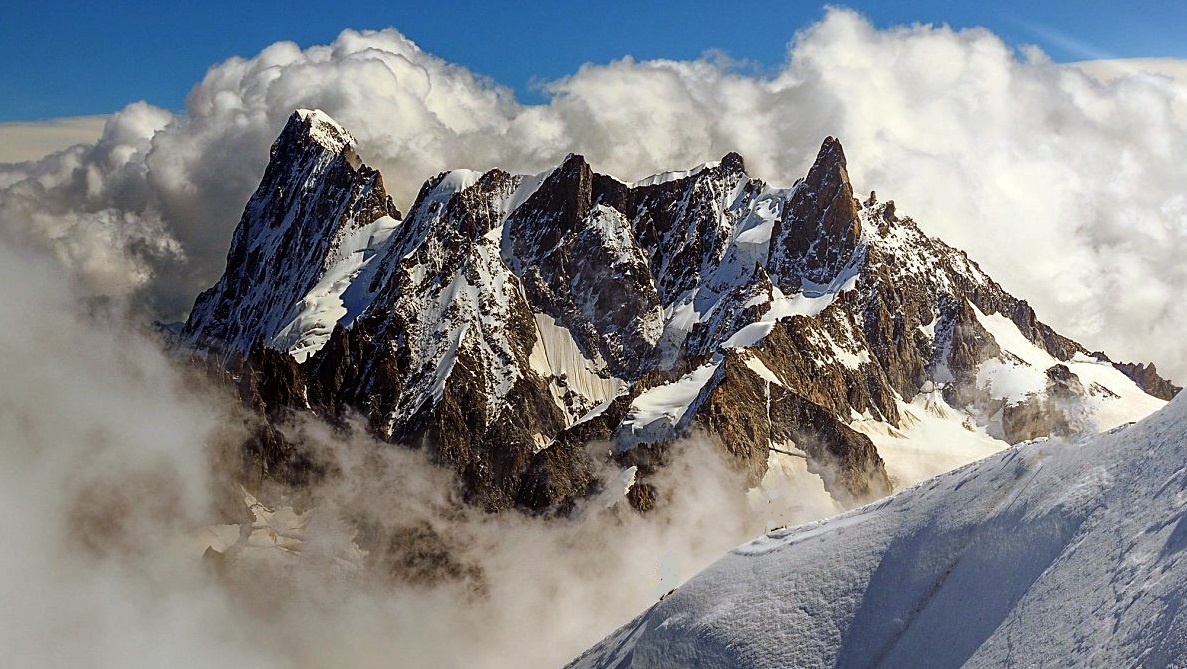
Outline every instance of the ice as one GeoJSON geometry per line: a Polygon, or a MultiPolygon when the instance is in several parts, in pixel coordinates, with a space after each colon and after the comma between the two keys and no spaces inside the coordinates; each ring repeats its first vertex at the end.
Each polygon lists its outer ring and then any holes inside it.
{"type": "Polygon", "coordinates": [[[777,286],[772,286],[772,291],[769,301],[769,308],[759,320],[743,327],[727,339],[722,346],[726,348],[741,348],[753,346],[763,339],[773,328],[780,319],[795,315],[816,316],[834,301],[835,293],[822,292],[814,297],[803,292],[797,293],[789,297],[784,295],[777,286]]]}
{"type": "Polygon", "coordinates": [[[579,417],[574,424],[579,424],[585,422],[603,414],[610,406],[616,398],[622,394],[626,388],[625,383],[615,396],[608,398],[600,404],[579,417]]]}
{"type": "Polygon", "coordinates": [[[808,462],[803,454],[788,455],[799,450],[791,443],[780,443],[769,453],[767,473],[759,484],[747,492],[748,502],[753,512],[752,516],[764,519],[765,526],[753,528],[755,532],[767,531],[838,513],[844,509],[828,492],[821,477],[808,469],[808,462]]]}
{"type": "Polygon", "coordinates": [[[537,329],[537,339],[529,358],[529,366],[544,378],[554,378],[549,387],[557,404],[567,416],[567,425],[575,422],[577,418],[587,414],[593,407],[601,405],[616,396],[625,382],[606,373],[604,364],[595,363],[584,356],[568,329],[559,324],[548,315],[536,313],[534,317],[537,329]],[[563,398],[567,389],[577,393],[583,400],[573,407],[563,398]]]}
{"type": "Polygon", "coordinates": [[[928,339],[933,340],[935,339],[935,328],[937,323],[937,319],[933,317],[927,324],[922,324],[918,326],[919,331],[923,333],[928,339]]]}
{"type": "Polygon", "coordinates": [[[997,359],[991,359],[982,364],[977,373],[977,386],[987,390],[992,398],[1014,403],[1032,395],[1044,392],[1048,383],[1044,368],[997,359]]]}
{"type": "Polygon", "coordinates": [[[374,259],[382,253],[393,231],[399,226],[400,222],[388,216],[383,216],[375,221],[345,234],[339,242],[337,250],[328,260],[328,266],[319,281],[299,303],[299,312],[277,334],[270,343],[273,347],[290,353],[298,362],[302,362],[322,348],[328,340],[336,323],[348,326],[368,307],[374,296],[369,290],[371,273],[366,271],[374,259]]]}
{"type": "Polygon", "coordinates": [[[742,228],[735,240],[740,244],[768,247],[775,221],[782,209],[783,201],[771,195],[766,195],[755,202],[749,216],[743,222],[742,228]]]}
{"type": "Polygon", "coordinates": [[[633,487],[636,481],[638,466],[630,466],[614,477],[612,481],[607,484],[606,488],[600,495],[598,500],[603,508],[609,508],[614,506],[623,500],[633,487]]]}
{"type": "Polygon", "coordinates": [[[746,352],[743,359],[745,364],[761,378],[770,383],[774,383],[778,385],[783,385],[776,376],[762,361],[762,360],[752,353],[746,352]]]}
{"type": "MultiPolygon", "coordinates": [[[[220,554],[257,562],[291,562],[299,557],[304,546],[313,510],[298,513],[290,506],[267,506],[251,493],[241,488],[247,518],[243,523],[208,526],[191,533],[191,556],[202,556],[208,548],[220,554]]],[[[361,569],[366,555],[351,538],[335,545],[318,547],[323,550],[329,548],[331,557],[338,566],[349,569],[361,569]]]]}

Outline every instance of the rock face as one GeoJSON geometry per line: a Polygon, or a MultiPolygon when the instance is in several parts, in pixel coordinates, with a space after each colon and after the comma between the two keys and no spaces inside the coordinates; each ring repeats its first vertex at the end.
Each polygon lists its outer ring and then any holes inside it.
{"type": "Polygon", "coordinates": [[[1003,440],[1039,436],[1138,417],[1153,408],[1176,390],[1150,367],[1115,365],[1041,324],[1027,303],[1006,293],[961,252],[925,235],[917,225],[871,195],[864,205],[854,199],[841,144],[828,137],[807,176],[788,188],[775,188],[749,176],[737,153],[690,170],[627,183],[596,173],[581,156],[573,155],[539,176],[453,170],[426,181],[406,218],[395,210],[378,174],[359,162],[350,135],[320,111],[298,111],[272,149],[272,160],[236,231],[223,278],[199,296],[181,338],[232,368],[246,397],[275,422],[289,412],[309,412],[336,423],[357,412],[382,440],[425,449],[458,474],[466,498],[489,509],[565,510],[597,490],[608,467],[636,467],[628,499],[643,508],[658,499],[648,477],[665,462],[667,445],[692,434],[714,441],[753,486],[765,478],[770,457],[802,457],[836,500],[849,505],[887,494],[892,486],[869,425],[908,431],[915,400],[943,405],[968,428],[1003,440]]]}
{"type": "Polygon", "coordinates": [[[340,126],[322,112],[303,110],[293,114],[271,149],[270,161],[259,187],[250,199],[232,239],[226,272],[217,284],[198,296],[183,335],[202,347],[248,351],[262,338],[283,351],[306,344],[297,340],[295,328],[306,329],[302,299],[315,294],[333,266],[355,251],[354,247],[384,237],[402,216],[385,191],[380,173],[362,165],[355,151],[355,140],[340,126]]]}
{"type": "Polygon", "coordinates": [[[775,220],[774,239],[778,241],[771,246],[768,270],[775,278],[780,288],[786,292],[794,292],[806,284],[810,286],[828,285],[840,274],[853,255],[861,240],[861,226],[858,203],[855,199],[848,175],[845,157],[840,142],[830,136],[824,141],[817,158],[808,174],[786,203],[784,214],[775,220]]]}
{"type": "Polygon", "coordinates": [[[1144,364],[1140,363],[1115,363],[1115,366],[1133,380],[1140,387],[1152,396],[1168,401],[1174,397],[1181,389],[1158,375],[1157,371],[1153,363],[1144,364]]]}

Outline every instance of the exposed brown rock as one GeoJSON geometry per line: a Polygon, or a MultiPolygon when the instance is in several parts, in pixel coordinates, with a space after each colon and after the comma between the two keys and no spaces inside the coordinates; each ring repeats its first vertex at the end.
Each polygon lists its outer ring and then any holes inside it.
{"type": "MultiPolygon", "coordinates": [[[[809,173],[788,192],[747,176],[742,158],[734,152],[683,177],[634,186],[594,172],[582,156],[570,155],[510,212],[506,203],[528,181],[496,169],[481,175],[443,173],[425,183],[409,213],[368,266],[365,310],[338,324],[320,350],[299,365],[275,340],[350,230],[395,211],[377,173],[361,164],[352,147],[315,142],[307,117],[295,115],[273,148],[273,159],[236,232],[223,279],[199,298],[181,339],[211,352],[210,362],[256,414],[244,452],[253,476],[297,483],[317,476],[323,465],[285,436],[290,416],[317,416],[346,431],[357,414],[380,440],[423,449],[436,462],[456,472],[462,498],[491,512],[516,507],[540,513],[570,514],[613,470],[635,466],[639,478],[627,497],[640,510],[664,503],[655,475],[674,457],[676,441],[694,434],[716,444],[752,486],[763,478],[772,444],[799,447],[836,499],[851,505],[890,491],[885,467],[871,440],[846,425],[859,415],[900,426],[900,403],[938,386],[949,404],[985,418],[998,414],[1008,439],[1075,431],[1080,416],[1062,410],[1100,389],[1084,387],[1064,365],[1049,369],[1046,396],[1007,407],[978,387],[977,369],[1004,354],[976,313],[1005,315],[1031,343],[1064,362],[1085,350],[1039,321],[1028,304],[1008,294],[963,253],[925,235],[912,220],[872,194],[863,206],[854,198],[840,142],[826,138],[809,173]],[[631,441],[621,430],[634,398],[654,387],[675,382],[706,363],[719,366],[671,430],[631,441]],[[578,396],[572,377],[538,367],[543,315],[555,320],[603,378],[615,377],[623,390],[595,415],[585,413],[602,401],[578,396]],[[767,318],[770,308],[800,290],[821,305],[778,320],[742,350],[725,346],[732,335],[767,318]],[[677,307],[697,316],[685,331],[666,321],[677,307]]],[[[1178,391],[1148,366],[1117,365],[1157,397],[1178,391]]]]}
{"type": "Polygon", "coordinates": [[[1152,396],[1169,401],[1182,389],[1159,375],[1154,364],[1130,363],[1119,362],[1112,365],[1132,379],[1144,390],[1152,396]]]}
{"type": "Polygon", "coordinates": [[[859,243],[861,232],[857,201],[853,196],[843,149],[836,139],[829,137],[824,140],[817,157],[806,178],[800,183],[782,215],[776,222],[772,238],[768,270],[778,286],[786,292],[798,290],[804,280],[819,284],[829,284],[850,260],[859,243]]]}

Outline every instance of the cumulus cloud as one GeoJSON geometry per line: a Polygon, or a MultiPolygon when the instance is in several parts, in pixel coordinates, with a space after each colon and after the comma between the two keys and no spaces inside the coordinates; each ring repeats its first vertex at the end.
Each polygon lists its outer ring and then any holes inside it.
{"type": "Polygon", "coordinates": [[[97,297],[122,297],[151,287],[148,283],[156,277],[155,269],[165,263],[184,260],[184,252],[155,206],[158,196],[147,179],[145,160],[152,138],[172,118],[168,112],[137,102],[106,120],[101,138],[95,144],[74,146],[33,163],[0,164],[0,233],[8,242],[50,251],[60,260],[66,273],[80,280],[76,285],[97,297]]]}
{"type": "Polygon", "coordinates": [[[139,294],[164,316],[184,315],[197,291],[218,277],[232,229],[266,162],[268,146],[294,107],[320,107],[336,117],[360,139],[363,157],[380,169],[405,208],[425,177],[455,167],[543,171],[571,151],[584,153],[599,169],[627,179],[691,165],[739,150],[756,176],[786,184],[804,173],[823,135],[836,134],[845,142],[856,187],[894,198],[930,232],[966,249],[1011,290],[1030,300],[1045,319],[1087,344],[1126,358],[1155,359],[1179,377],[1187,376],[1187,356],[1174,336],[1187,322],[1175,299],[1187,280],[1182,263],[1187,205],[1181,192],[1185,168],[1176,150],[1185,140],[1183,81],[1133,68],[1116,70],[1053,64],[1034,48],[1016,52],[989,31],[918,25],[879,30],[854,12],[832,9],[822,21],[793,36],[785,65],[769,75],[747,74],[718,56],[692,61],[622,61],[590,66],[545,86],[551,98],[543,105],[521,105],[511,90],[423,51],[396,31],[345,31],[330,45],[302,49],[289,42],[274,44],[253,58],[235,58],[214,66],[191,92],[181,116],[136,103],[111,117],[97,146],[69,150],[32,165],[0,166],[0,212],[6,231],[39,242],[92,279],[96,294],[139,294]]]}

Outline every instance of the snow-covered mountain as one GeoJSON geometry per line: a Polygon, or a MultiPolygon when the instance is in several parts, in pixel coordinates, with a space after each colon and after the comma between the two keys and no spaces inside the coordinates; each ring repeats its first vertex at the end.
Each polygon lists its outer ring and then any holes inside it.
{"type": "Polygon", "coordinates": [[[380,174],[361,164],[353,136],[321,111],[301,110],[293,115],[272,148],[268,166],[256,193],[252,196],[235,231],[228,256],[228,271],[219,282],[198,297],[189,319],[194,342],[204,348],[246,351],[265,333],[269,344],[290,352],[301,360],[324,343],[335,321],[356,316],[343,306],[342,293],[396,226],[401,215],[385,191],[380,174]]]}
{"type": "Polygon", "coordinates": [[[489,508],[563,509],[599,488],[607,463],[622,469],[632,504],[646,509],[659,493],[648,481],[676,439],[694,434],[716,442],[755,487],[777,476],[815,482],[845,506],[886,495],[893,486],[918,479],[910,465],[921,457],[953,466],[1029,438],[1104,430],[1155,412],[1177,390],[1146,365],[1119,365],[1054,332],[962,253],[926,235],[889,202],[855,199],[840,142],[828,137],[807,176],[785,189],[749,177],[739,155],[630,183],[594,172],[580,155],[536,176],[454,169],[426,182],[406,217],[395,209],[377,173],[359,162],[353,137],[321,111],[297,111],[273,146],[271,162],[234,235],[225,275],[199,297],[181,336],[231,369],[247,399],[271,416],[306,410],[334,421],[358,411],[381,439],[425,448],[459,473],[467,498],[489,508]]]}
{"type": "Polygon", "coordinates": [[[833,518],[773,532],[738,547],[570,664],[573,669],[688,667],[744,669],[766,667],[1187,667],[1187,620],[1180,608],[1187,595],[1187,465],[1187,401],[1180,397],[1145,421],[1082,440],[1040,440],[1021,444],[983,460],[923,482],[893,496],[833,518]]]}

